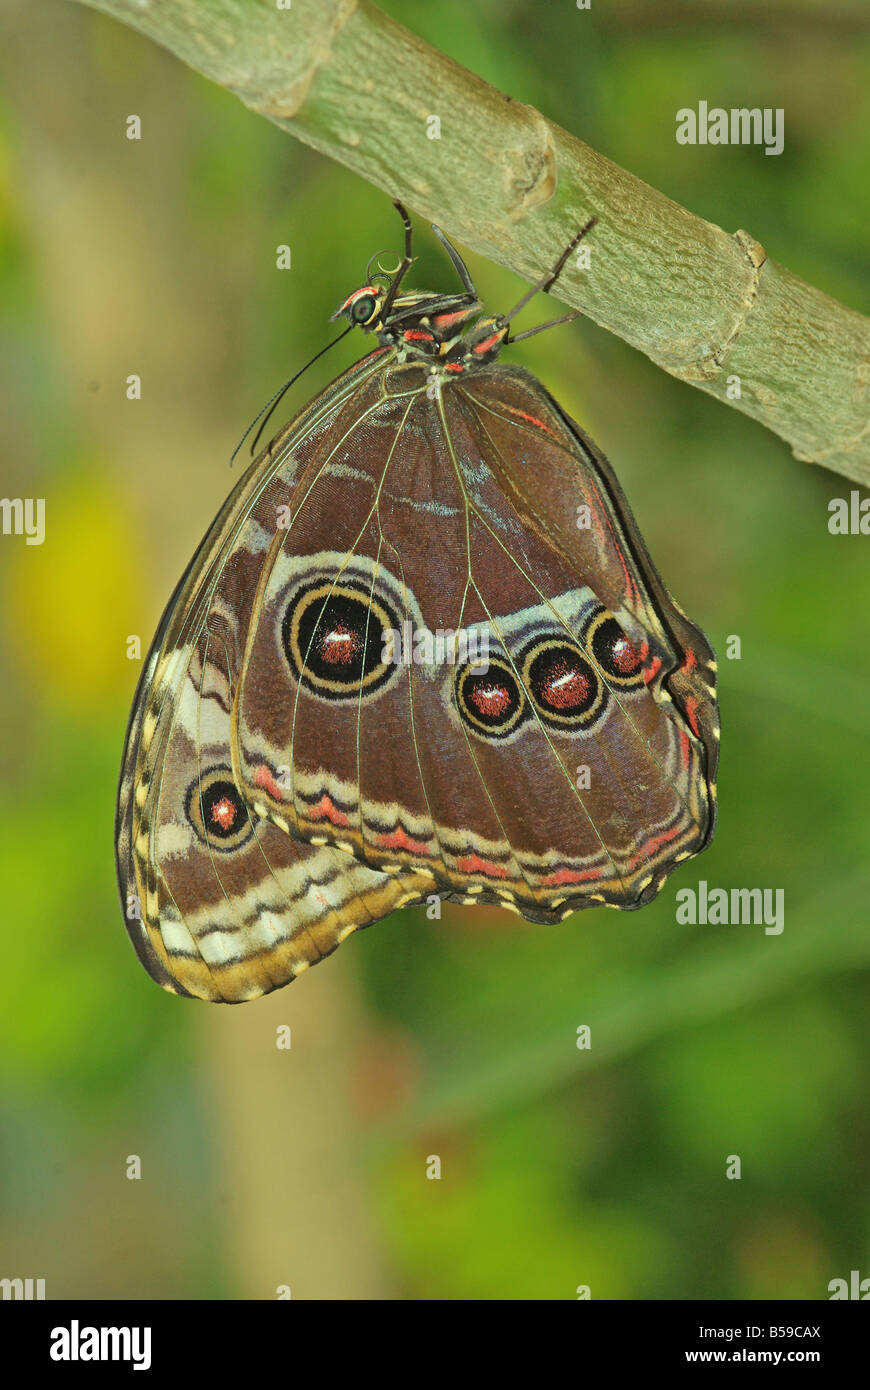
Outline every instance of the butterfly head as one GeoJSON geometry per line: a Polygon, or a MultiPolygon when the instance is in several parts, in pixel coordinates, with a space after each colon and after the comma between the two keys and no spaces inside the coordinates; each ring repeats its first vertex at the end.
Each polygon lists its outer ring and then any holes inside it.
{"type": "Polygon", "coordinates": [[[330,322],[344,316],[352,326],[361,327],[365,332],[378,331],[383,327],[381,320],[383,308],[388,296],[388,288],[370,284],[352,292],[332,315],[330,322]]]}

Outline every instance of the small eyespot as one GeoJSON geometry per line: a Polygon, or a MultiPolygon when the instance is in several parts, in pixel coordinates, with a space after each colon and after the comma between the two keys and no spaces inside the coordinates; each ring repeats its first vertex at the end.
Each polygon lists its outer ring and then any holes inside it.
{"type": "Polygon", "coordinates": [[[389,648],[389,636],[399,630],[399,620],[382,599],[365,587],[323,579],[298,590],[287,604],[281,626],[281,643],[286,658],[295,676],[314,693],[331,700],[357,699],[383,687],[397,672],[397,662],[383,659],[389,648]]]}
{"type": "Polygon", "coordinates": [[[640,655],[614,616],[606,610],[602,610],[593,617],[584,634],[584,642],[610,685],[624,687],[635,687],[643,685],[644,669],[640,655]]]}
{"type": "Polygon", "coordinates": [[[480,664],[468,663],[458,667],[454,687],[458,709],[464,722],[477,733],[489,738],[505,738],[518,726],[526,712],[525,694],[507,660],[490,656],[485,669],[480,664]]]}
{"type": "Polygon", "coordinates": [[[568,732],[588,727],[599,717],[606,703],[606,689],[593,665],[574,643],[560,636],[553,635],[538,638],[525,650],[521,665],[523,683],[531,695],[538,713],[549,726],[568,732]]]}
{"type": "Polygon", "coordinates": [[[197,836],[211,850],[226,852],[239,850],[252,836],[253,830],[247,806],[237,790],[230,767],[214,767],[205,772],[192,782],[186,794],[185,805],[187,817],[197,836]]]}

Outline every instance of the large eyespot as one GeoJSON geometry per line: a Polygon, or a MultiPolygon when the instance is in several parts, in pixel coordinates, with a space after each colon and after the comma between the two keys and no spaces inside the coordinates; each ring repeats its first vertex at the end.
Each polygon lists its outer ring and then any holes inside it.
{"type": "Polygon", "coordinates": [[[333,583],[325,578],[297,591],[287,606],[282,623],[282,642],[285,655],[297,679],[317,694],[330,700],[357,699],[361,693],[370,694],[385,685],[398,669],[396,661],[384,661],[385,649],[388,653],[394,642],[388,635],[399,630],[399,620],[382,599],[354,583],[333,583]]]}
{"type": "Polygon", "coordinates": [[[588,727],[600,716],[606,703],[606,689],[594,667],[575,644],[560,636],[546,636],[535,640],[523,655],[521,666],[523,681],[534,701],[537,711],[550,726],[567,731],[588,727]]]}
{"type": "Polygon", "coordinates": [[[223,852],[236,851],[252,837],[253,829],[247,806],[237,790],[230,767],[214,767],[193,781],[186,795],[186,814],[198,837],[212,850],[223,852]]]}
{"type": "Polygon", "coordinates": [[[373,317],[377,304],[377,298],[371,294],[365,294],[356,299],[351,307],[350,316],[353,322],[357,324],[365,324],[373,317]]]}
{"type": "Polygon", "coordinates": [[[485,666],[480,663],[468,663],[459,667],[455,680],[455,691],[458,708],[463,721],[478,733],[490,738],[505,738],[516,728],[526,714],[526,700],[521,685],[506,660],[490,657],[485,666]]]}
{"type": "Polygon", "coordinates": [[[584,635],[587,646],[610,684],[625,687],[643,686],[644,669],[642,658],[613,615],[604,609],[592,619],[584,635]]]}

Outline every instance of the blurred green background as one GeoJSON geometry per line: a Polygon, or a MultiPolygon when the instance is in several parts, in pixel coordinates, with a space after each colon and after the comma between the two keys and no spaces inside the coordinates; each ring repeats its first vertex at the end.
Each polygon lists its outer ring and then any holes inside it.
{"type": "MultiPolygon", "coordinates": [[[[234,1010],[182,1001],[152,985],[129,947],[113,883],[112,823],[116,776],[139,663],[126,659],[128,634],[148,644],[165,600],[232,481],[226,461],[248,419],[286,376],[328,340],[327,318],[378,249],[399,244],[397,220],[386,196],[286,136],[134,33],[76,4],[6,2],[0,15],[0,277],[4,494],[47,498],[45,545],[0,539],[2,969],[0,973],[0,1277],[45,1277],[47,1297],[273,1298],[283,1284],[298,1298],[569,1298],[584,1284],[595,1298],[827,1298],[830,1279],[870,1269],[868,729],[870,540],[827,533],[827,503],[852,485],[792,459],[786,446],[745,417],[676,381],[585,320],[514,349],[613,460],[665,581],[720,651],[722,730],[719,831],[710,851],[681,869],[655,904],[634,915],[593,910],[546,929],[492,910],[447,909],[440,924],[407,909],[352,940],[330,963],[279,994],[234,1010]],[[785,928],[677,926],[674,894],[703,878],[711,885],[785,889],[785,928]],[[142,375],[142,401],[124,398],[128,374],[142,375]],[[278,244],[292,245],[293,270],[275,269],[278,244]],[[143,118],[143,140],[124,138],[129,113],[143,118]],[[292,1051],[276,1049],[278,1025],[291,1025],[292,1051]],[[741,660],[723,659],[730,634],[742,638],[741,660]],[[742,1157],[742,1180],[725,1179],[730,1154],[742,1157]],[[130,1154],[142,1157],[142,1180],[125,1177],[130,1154]],[[425,1177],[430,1154],[442,1157],[441,1181],[425,1177]],[[591,1049],[576,1048],[579,1025],[591,1026],[591,1049]]],[[[856,309],[868,312],[870,17],[859,3],[596,3],[590,12],[520,0],[444,0],[383,6],[427,39],[710,221],[751,231],[773,257],[856,309]],[[785,108],[785,151],[677,146],[674,112],[698,103],[785,108]]],[[[363,350],[354,340],[317,365],[291,393],[294,410],[363,350]]],[[[471,269],[490,307],[510,306],[522,282],[472,256],[471,269]]],[[[452,271],[425,226],[418,231],[418,284],[453,285],[452,271]]]]}

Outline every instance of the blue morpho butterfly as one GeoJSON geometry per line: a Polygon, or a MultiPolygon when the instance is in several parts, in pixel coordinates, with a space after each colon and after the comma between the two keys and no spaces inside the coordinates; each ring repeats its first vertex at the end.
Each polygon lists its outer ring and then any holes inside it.
{"type": "Polygon", "coordinates": [[[613,471],[596,446],[527,371],[500,361],[513,318],[535,293],[550,288],[588,222],[545,277],[506,316],[486,317],[459,253],[435,228],[463,284],[460,292],[401,291],[411,260],[411,221],[398,203],[405,227],[405,256],[394,273],[372,273],[335,313],[374,337],[378,345],[306,406],[259,455],[224,504],[171,598],[148,656],[131,715],[120,782],[116,829],[118,874],[128,930],[145,969],[169,991],[216,1001],[244,1001],[280,987],[333,950],[345,937],[397,908],[434,897],[511,909],[534,923],[555,922],[592,905],[637,909],[655,897],[675,865],[704,849],[713,834],[718,733],[712,648],[671,598],[654,568],[613,471]]]}

